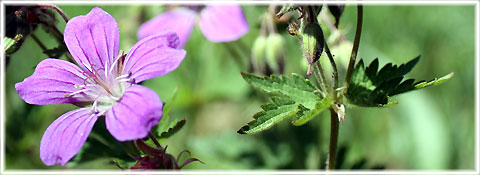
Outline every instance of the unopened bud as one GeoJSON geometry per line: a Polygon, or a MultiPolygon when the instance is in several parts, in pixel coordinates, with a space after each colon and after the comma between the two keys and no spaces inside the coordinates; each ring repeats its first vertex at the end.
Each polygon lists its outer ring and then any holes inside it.
{"type": "Polygon", "coordinates": [[[328,8],[331,13],[334,17],[336,22],[335,21],[335,26],[338,27],[339,20],[343,12],[345,5],[329,5],[328,8]]]}
{"type": "Polygon", "coordinates": [[[272,33],[268,36],[267,40],[266,51],[266,60],[268,65],[272,70],[272,72],[279,73],[279,67],[278,62],[284,54],[285,48],[284,44],[285,45],[283,37],[280,34],[276,33],[272,33]]]}
{"type": "Polygon", "coordinates": [[[304,56],[305,56],[307,60],[310,65],[316,62],[320,57],[322,53],[324,45],[324,41],[323,34],[322,30],[318,23],[308,23],[305,27],[303,32],[302,39],[302,44],[304,56]]]}
{"type": "Polygon", "coordinates": [[[267,37],[261,35],[257,37],[252,47],[252,62],[254,69],[258,71],[259,72],[263,72],[263,66],[265,63],[266,49],[267,41],[267,37]]]}

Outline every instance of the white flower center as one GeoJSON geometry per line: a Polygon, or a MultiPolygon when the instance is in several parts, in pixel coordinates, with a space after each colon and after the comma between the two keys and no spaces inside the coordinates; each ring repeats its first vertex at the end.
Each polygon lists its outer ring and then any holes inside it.
{"type": "Polygon", "coordinates": [[[75,84],[74,87],[79,90],[72,93],[66,94],[65,93],[65,97],[69,97],[82,96],[92,100],[93,102],[91,108],[93,113],[99,113],[103,114],[120,100],[123,95],[125,91],[134,81],[130,78],[131,74],[122,74],[123,59],[125,55],[121,54],[109,67],[107,60],[104,68],[96,68],[94,64],[91,67],[92,72],[88,71],[83,72],[85,76],[83,84],[75,84]]]}

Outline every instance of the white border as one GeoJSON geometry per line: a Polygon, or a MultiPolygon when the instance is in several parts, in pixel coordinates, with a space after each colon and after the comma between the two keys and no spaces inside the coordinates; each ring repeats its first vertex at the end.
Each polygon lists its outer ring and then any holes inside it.
{"type": "Polygon", "coordinates": [[[480,75],[480,55],[479,51],[480,43],[480,27],[479,23],[480,17],[480,2],[476,1],[290,1],[269,1],[263,0],[255,1],[251,0],[241,1],[223,1],[219,0],[207,1],[147,1],[143,0],[139,1],[43,1],[13,1],[9,0],[0,2],[1,22],[1,27],[0,31],[1,37],[1,48],[4,49],[5,22],[5,5],[20,4],[62,4],[83,5],[87,4],[104,5],[126,5],[133,4],[137,5],[154,4],[162,3],[163,4],[214,4],[239,3],[249,5],[282,4],[294,3],[297,4],[312,4],[316,3],[327,4],[355,4],[378,5],[475,5],[475,46],[476,50],[475,55],[475,155],[474,170],[444,171],[397,171],[393,170],[375,171],[344,171],[340,170],[332,171],[288,170],[278,171],[245,170],[239,171],[222,171],[214,170],[204,171],[206,170],[196,171],[185,170],[179,171],[135,171],[131,170],[125,171],[100,170],[94,171],[83,170],[67,171],[59,170],[55,171],[49,170],[9,170],[5,171],[5,114],[5,71],[4,67],[5,63],[5,54],[0,54],[0,116],[0,174],[480,174],[480,144],[479,140],[480,132],[480,120],[479,116],[480,108],[480,83],[479,79],[480,75]]]}

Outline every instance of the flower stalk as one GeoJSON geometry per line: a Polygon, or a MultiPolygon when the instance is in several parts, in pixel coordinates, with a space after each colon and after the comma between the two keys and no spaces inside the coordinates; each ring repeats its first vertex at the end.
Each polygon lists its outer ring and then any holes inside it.
{"type": "Polygon", "coordinates": [[[345,83],[345,87],[349,88],[348,87],[353,71],[354,66],[355,64],[358,51],[361,33],[362,29],[363,15],[363,7],[362,5],[358,5],[357,8],[357,23],[355,36],[353,46],[349,63],[346,75],[345,83]]]}

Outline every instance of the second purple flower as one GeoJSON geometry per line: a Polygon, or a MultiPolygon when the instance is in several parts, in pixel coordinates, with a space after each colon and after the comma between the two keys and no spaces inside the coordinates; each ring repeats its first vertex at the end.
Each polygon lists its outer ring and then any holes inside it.
{"type": "Polygon", "coordinates": [[[175,31],[178,35],[180,40],[180,47],[182,47],[186,44],[195,24],[199,17],[199,27],[207,39],[213,42],[227,42],[236,40],[245,34],[249,31],[249,27],[242,10],[241,6],[237,5],[211,5],[207,6],[196,6],[180,7],[159,15],[143,24],[139,29],[138,36],[141,39],[165,30],[175,31]]]}

